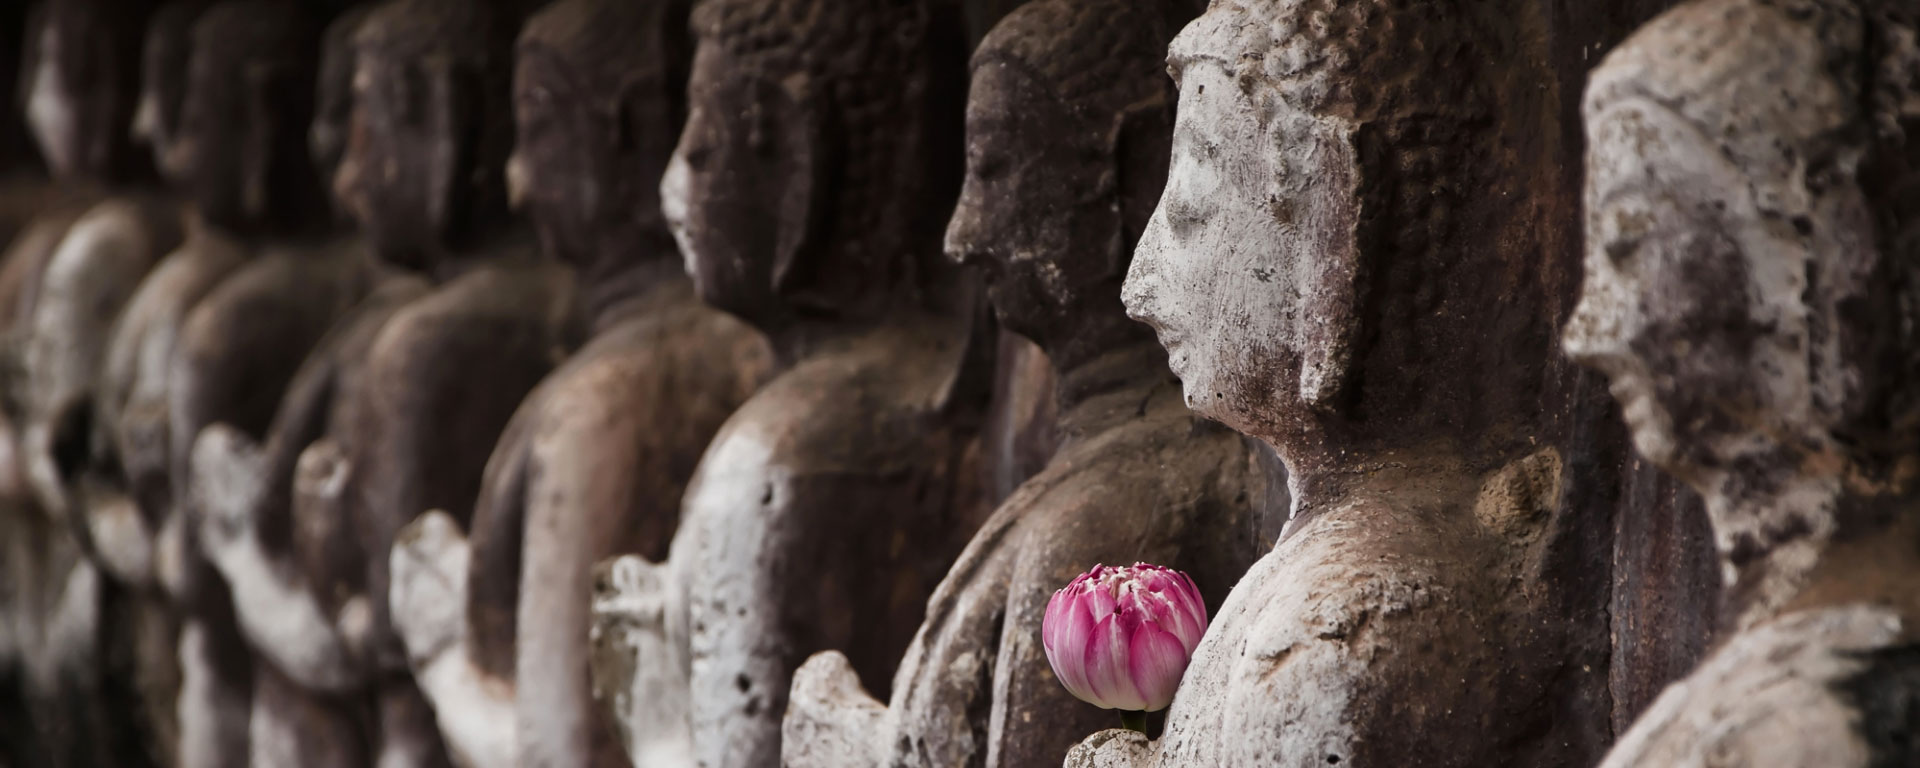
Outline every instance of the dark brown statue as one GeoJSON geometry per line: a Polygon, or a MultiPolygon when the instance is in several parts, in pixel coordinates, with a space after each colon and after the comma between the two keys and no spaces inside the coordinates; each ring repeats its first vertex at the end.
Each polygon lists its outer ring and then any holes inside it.
{"type": "Polygon", "coordinates": [[[471,766],[615,766],[628,764],[624,751],[592,697],[587,640],[593,564],[624,551],[663,559],[678,520],[682,490],[715,430],[755,388],[771,363],[767,346],[753,329],[697,300],[660,211],[658,182],[679,133],[690,42],[685,33],[687,4],[675,1],[565,0],[532,17],[519,39],[514,88],[518,146],[508,165],[511,198],[533,221],[545,253],[573,266],[593,337],[523,401],[489,461],[472,524],[471,551],[453,523],[437,512],[403,532],[394,550],[393,611],[425,693],[432,699],[449,746],[471,766]]]}
{"type": "Polygon", "coordinates": [[[140,41],[151,6],[142,0],[78,0],[43,3],[29,16],[19,83],[29,129],[53,178],[44,212],[22,226],[0,269],[0,325],[8,336],[5,445],[0,457],[9,498],[0,514],[9,597],[1,598],[10,628],[0,650],[0,666],[19,672],[28,706],[26,716],[42,752],[23,761],[55,765],[146,764],[155,758],[143,746],[170,740],[151,707],[153,689],[140,693],[150,649],[132,647],[143,622],[161,617],[104,577],[71,534],[85,528],[68,481],[88,468],[93,384],[114,318],[144,274],[181,237],[176,209],[148,190],[128,128],[138,87],[140,41]]]}
{"type": "Polygon", "coordinates": [[[636,760],[691,759],[712,767],[775,765],[791,674],[815,650],[843,649],[868,688],[880,692],[924,614],[925,600],[982,516],[976,433],[988,378],[978,361],[991,353],[975,334],[973,290],[940,253],[939,240],[962,172],[960,23],[941,3],[804,0],[714,0],[694,10],[697,49],[689,86],[691,112],[663,186],[663,202],[702,297],[765,330],[786,370],[741,407],[719,432],[689,486],[669,564],[658,570],[629,560],[669,596],[651,624],[634,626],[616,612],[603,612],[604,686],[613,691],[636,760]],[[610,653],[654,647],[666,652],[610,653]]]}
{"type": "Polygon", "coordinates": [[[867,698],[841,655],[820,653],[797,673],[785,722],[784,766],[1016,766],[1056,764],[1083,735],[1115,724],[1112,713],[1078,701],[1053,677],[1040,642],[1041,620],[1052,592],[1095,564],[1149,561],[1190,571],[1214,610],[1266,542],[1255,542],[1252,510],[1259,480],[1241,437],[1189,413],[1150,330],[1128,319],[1120,303],[1121,281],[1165,179],[1175,93],[1164,71],[1164,49],[1180,19],[1161,18],[1161,5],[1130,0],[1040,0],[1014,11],[987,36],[975,54],[968,115],[969,175],[946,239],[950,254],[984,269],[1001,323],[1037,342],[1057,369],[1060,446],[1045,469],[1021,486],[986,523],[934,594],[928,616],[895,677],[890,707],[867,698]]]}
{"type": "Polygon", "coordinates": [[[566,352],[580,333],[568,273],[560,265],[536,262],[505,228],[503,169],[508,142],[508,50],[517,19],[485,4],[442,0],[398,0],[374,9],[354,32],[353,101],[349,128],[342,133],[315,130],[316,144],[347,137],[333,185],[378,260],[422,273],[434,288],[413,279],[385,280],[309,354],[259,449],[233,429],[207,430],[195,448],[195,491],[214,507],[202,535],[235,586],[235,604],[258,649],[275,657],[280,670],[310,690],[367,690],[376,701],[377,759],[429,764],[442,759],[431,711],[413,685],[388,611],[388,554],[396,531],[428,508],[471,510],[487,454],[517,403],[566,352]]]}
{"type": "Polygon", "coordinates": [[[1654,19],[1608,56],[1587,90],[1587,255],[1583,296],[1564,333],[1567,353],[1606,374],[1638,451],[1705,497],[1731,624],[1723,640],[1690,674],[1667,689],[1621,737],[1602,765],[1878,766],[1920,764],[1920,747],[1912,738],[1920,678],[1920,548],[1920,429],[1920,339],[1915,339],[1920,217],[1920,53],[1912,4],[1865,1],[1778,3],[1743,0],[1694,0],[1654,19]]]}
{"type": "MultiPolygon", "coordinates": [[[[161,70],[148,73],[157,108],[142,113],[161,168],[191,198],[199,225],[187,242],[162,264],[121,319],[99,410],[112,416],[117,448],[142,519],[158,529],[157,577],[183,601],[200,648],[182,657],[188,695],[220,693],[217,701],[182,701],[182,722],[231,729],[218,737],[189,738],[187,764],[214,764],[216,760],[295,764],[273,756],[294,751],[285,746],[286,675],[249,650],[242,633],[257,627],[239,623],[228,584],[203,557],[199,533],[203,509],[192,493],[191,443],[202,427],[219,421],[256,436],[263,433],[298,365],[329,327],[368,290],[372,272],[363,254],[328,240],[323,194],[307,147],[308,117],[313,111],[321,20],[302,3],[247,0],[215,4],[193,21],[188,66],[174,78],[161,70]],[[183,90],[179,108],[169,113],[167,91],[183,90]],[[195,676],[221,681],[197,686],[195,676]]],[[[312,717],[301,724],[326,733],[312,717]]]]}
{"type": "Polygon", "coordinates": [[[1602,685],[1582,621],[1599,609],[1555,577],[1578,524],[1564,499],[1583,475],[1561,457],[1569,443],[1554,420],[1566,373],[1554,361],[1551,327],[1572,290],[1570,264],[1539,216],[1554,211],[1535,174],[1553,166],[1553,145],[1525,138],[1558,132],[1556,96],[1536,85],[1545,75],[1520,4],[1378,0],[1327,5],[1309,0],[1220,0],[1174,38],[1168,59],[1181,93],[1167,186],[1134,258],[1122,297],[1130,313],[1154,327],[1195,411],[1270,443],[1287,465],[1293,514],[1277,545],[1234,588],[1194,653],[1157,743],[1112,731],[1076,747],[1070,765],[1557,765],[1586,763],[1600,747],[1597,710],[1574,716],[1602,685]]]}

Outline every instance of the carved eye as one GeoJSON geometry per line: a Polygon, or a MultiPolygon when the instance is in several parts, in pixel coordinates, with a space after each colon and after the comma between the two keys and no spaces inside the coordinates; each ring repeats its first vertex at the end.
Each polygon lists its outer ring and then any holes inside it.
{"type": "Polygon", "coordinates": [[[1003,153],[995,152],[984,148],[986,142],[979,142],[970,148],[968,163],[971,175],[980,181],[991,181],[1000,179],[1006,175],[1009,165],[1008,160],[1003,153]]]}
{"type": "Polygon", "coordinates": [[[1610,263],[1617,269],[1625,269],[1631,266],[1636,256],[1640,252],[1644,237],[1638,236],[1623,236],[1608,241],[1604,246],[1604,251],[1610,263]]]}
{"type": "Polygon", "coordinates": [[[424,73],[414,67],[402,67],[395,77],[388,81],[388,94],[395,118],[403,125],[416,126],[421,123],[425,110],[424,102],[429,91],[424,73]]]}
{"type": "Polygon", "coordinates": [[[531,110],[537,113],[544,113],[550,106],[552,99],[551,92],[543,86],[534,85],[523,89],[520,93],[520,101],[523,108],[531,110]]]}

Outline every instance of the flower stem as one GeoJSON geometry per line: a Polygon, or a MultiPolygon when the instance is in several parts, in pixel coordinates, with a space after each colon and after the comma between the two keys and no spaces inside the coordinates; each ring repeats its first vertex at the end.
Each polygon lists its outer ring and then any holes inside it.
{"type": "Polygon", "coordinates": [[[1133,711],[1121,710],[1119,714],[1124,728],[1146,734],[1146,720],[1147,713],[1143,711],[1133,711]]]}

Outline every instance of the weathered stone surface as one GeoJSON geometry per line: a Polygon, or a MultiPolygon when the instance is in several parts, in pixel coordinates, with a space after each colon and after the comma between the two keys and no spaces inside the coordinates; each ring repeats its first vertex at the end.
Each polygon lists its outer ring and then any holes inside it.
{"type": "Polygon", "coordinates": [[[1551,331],[1574,295],[1578,230],[1569,225],[1578,177],[1564,172],[1577,148],[1550,138],[1569,134],[1575,113],[1558,83],[1579,84],[1583,67],[1558,48],[1563,40],[1587,47],[1624,27],[1602,10],[1585,29],[1534,3],[1446,5],[1218,2],[1174,40],[1170,59],[1181,93],[1168,186],[1133,264],[1125,296],[1129,311],[1157,329],[1194,410],[1269,442],[1289,469],[1292,515],[1278,546],[1236,587],[1200,648],[1172,708],[1151,764],[1589,764],[1608,742],[1608,570],[1622,454],[1593,381],[1556,357],[1551,331]]]}
{"type": "Polygon", "coordinates": [[[1151,757],[1151,747],[1145,734],[1129,730],[1108,730],[1094,735],[1074,746],[1067,756],[1065,764],[1066,768],[1124,768],[1144,764],[1151,757]]]}
{"type": "Polygon", "coordinates": [[[763,378],[772,361],[766,343],[748,326],[697,301],[658,206],[660,178],[682,120],[671,94],[683,88],[688,54],[685,4],[575,0],[556,4],[532,18],[519,39],[515,86],[517,144],[507,173],[512,201],[531,218],[546,255],[572,265],[593,336],[522,401],[493,451],[472,517],[471,556],[456,598],[468,603],[458,635],[438,653],[414,659],[450,744],[474,763],[543,766],[625,765],[626,757],[591,692],[588,628],[593,564],[623,551],[662,559],[678,521],[681,492],[714,431],[763,378]]]}
{"type": "Polygon", "coordinates": [[[636,555],[626,555],[598,564],[595,575],[591,665],[596,698],[617,722],[623,745],[635,765],[670,767],[694,765],[688,719],[690,662],[681,592],[671,581],[673,573],[670,565],[653,563],[636,555]]]}
{"type": "MultiPolygon", "coordinates": [[[[978,433],[993,342],[975,318],[976,289],[939,254],[939,236],[959,178],[961,28],[954,7],[916,3],[823,4],[806,0],[731,0],[700,5],[693,18],[698,41],[689,87],[690,115],[662,187],[663,203],[701,297],[766,331],[785,370],[750,399],[722,426],[688,486],[681,524],[670,549],[666,627],[686,626],[689,736],[693,760],[709,767],[775,764],[792,671],[815,650],[843,649],[869,688],[880,688],[921,620],[925,599],[985,512],[978,433]]],[[[648,679],[678,679],[671,655],[601,666],[648,679]]],[[[627,724],[631,746],[654,743],[651,724],[627,724]]],[[[633,690],[626,680],[600,682],[603,690],[633,690]]],[[[602,619],[602,634],[624,630],[602,619]]]]}
{"type": "Polygon", "coordinates": [[[946,239],[951,255],[985,272],[998,317],[1005,327],[1035,340],[1056,369],[1059,446],[1042,470],[1019,487],[978,532],[929,602],[928,615],[896,672],[889,706],[867,698],[844,655],[817,654],[796,679],[786,719],[782,763],[789,766],[1027,765],[1057,762],[1080,736],[1112,721],[1113,715],[1076,700],[1055,680],[1040,643],[1041,622],[1051,592],[1098,563],[1155,562],[1189,571],[1215,607],[1265,543],[1253,538],[1254,464],[1237,435],[1197,420],[1186,410],[1147,329],[1126,319],[1118,298],[1130,252],[1160,192],[1171,121],[1172,87],[1163,74],[1161,50],[1179,18],[1163,18],[1159,6],[1106,1],[1042,0],[1009,14],[976,51],[968,117],[969,173],[946,239]]]}
{"type": "Polygon", "coordinates": [[[1701,492],[1710,519],[1729,633],[1699,668],[1669,688],[1617,743],[1604,765],[1724,763],[1744,765],[1890,765],[1920,760],[1910,740],[1917,659],[1911,625],[1920,605],[1904,586],[1915,578],[1912,405],[1916,378],[1912,308],[1916,151],[1904,137],[1920,123],[1920,61],[1912,9],[1892,3],[1698,1],[1664,13],[1606,58],[1586,92],[1588,147],[1586,285],[1564,335],[1568,354],[1608,375],[1636,448],[1652,463],[1701,492]]]}

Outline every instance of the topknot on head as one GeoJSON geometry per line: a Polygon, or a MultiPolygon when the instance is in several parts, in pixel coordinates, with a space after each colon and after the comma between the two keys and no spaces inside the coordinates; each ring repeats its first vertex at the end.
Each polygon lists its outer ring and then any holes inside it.
{"type": "Polygon", "coordinates": [[[358,50],[376,50],[397,58],[418,60],[437,59],[456,69],[505,70],[512,33],[509,15],[475,0],[392,0],[371,11],[354,32],[354,47],[358,50]]]}
{"type": "Polygon", "coordinates": [[[1160,7],[1164,3],[1135,0],[1038,0],[1019,7],[998,23],[980,44],[973,57],[973,68],[994,64],[1009,64],[1029,71],[1051,88],[1054,96],[1071,109],[1113,113],[1153,96],[1169,94],[1171,83],[1164,75],[1165,50],[1179,18],[1169,19],[1160,7]]]}
{"type": "Polygon", "coordinates": [[[193,25],[193,42],[196,55],[209,57],[210,64],[236,69],[266,66],[303,71],[313,71],[318,50],[320,30],[317,21],[302,4],[288,0],[228,0],[206,10],[193,25]]]}
{"type": "Polygon", "coordinates": [[[1481,62],[1496,44],[1497,27],[1485,18],[1496,12],[1471,2],[1410,0],[1215,0],[1206,13],[1174,38],[1168,57],[1177,64],[1189,60],[1210,60],[1224,64],[1259,102],[1272,98],[1303,111],[1359,121],[1403,122],[1437,111],[1460,117],[1484,115],[1492,110],[1479,78],[1481,62]]]}
{"type": "Polygon", "coordinates": [[[933,7],[925,0],[705,0],[692,13],[692,26],[698,38],[749,64],[782,71],[798,70],[836,84],[884,78],[912,70],[931,34],[933,7]]]}
{"type": "Polygon", "coordinates": [[[674,93],[683,88],[691,49],[685,30],[690,6],[686,0],[560,0],[529,19],[516,44],[520,55],[544,56],[564,66],[589,93],[616,94],[634,80],[660,80],[674,93]]]}

